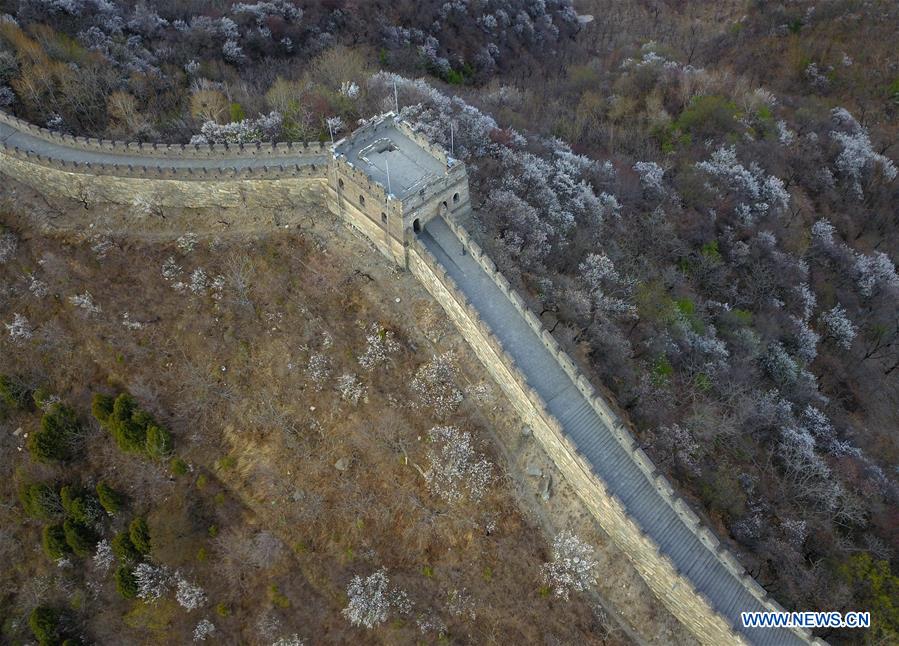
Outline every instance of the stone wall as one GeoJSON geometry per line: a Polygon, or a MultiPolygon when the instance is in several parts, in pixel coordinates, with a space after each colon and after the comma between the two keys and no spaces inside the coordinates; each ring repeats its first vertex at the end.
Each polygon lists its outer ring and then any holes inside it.
{"type": "Polygon", "coordinates": [[[0,122],[10,126],[19,131],[52,143],[74,149],[95,152],[110,152],[133,155],[137,154],[152,157],[188,159],[219,159],[235,157],[294,157],[305,154],[311,155],[330,155],[330,144],[325,142],[254,143],[248,144],[170,144],[135,142],[127,142],[68,135],[37,126],[0,110],[0,122]]]}
{"type": "Polygon", "coordinates": [[[0,151],[0,172],[31,186],[42,193],[70,198],[90,203],[103,202],[130,204],[139,198],[163,207],[185,207],[189,208],[250,206],[285,208],[313,202],[321,203],[325,197],[325,168],[321,166],[268,166],[242,170],[215,168],[170,170],[144,166],[124,167],[109,165],[89,165],[66,162],[1,146],[0,151]]]}
{"type": "MultiPolygon", "coordinates": [[[[622,503],[607,487],[602,477],[566,436],[560,424],[548,411],[540,395],[529,386],[514,361],[445,271],[416,238],[410,242],[408,256],[410,269],[445,309],[482,362],[499,384],[525,422],[533,428],[535,436],[592,512],[601,526],[628,556],[648,585],[678,620],[688,627],[701,642],[708,644],[741,644],[746,643],[689,580],[678,572],[669,558],[660,552],[658,545],[628,516],[622,503]]],[[[685,522],[766,608],[773,610],[783,610],[744,569],[730,552],[722,547],[712,532],[701,524],[698,517],[683,500],[676,495],[665,477],[657,470],[607,403],[597,395],[595,389],[530,310],[489,258],[460,226],[448,223],[472,257],[476,259],[530,325],[625,449],[685,522]]],[[[800,635],[808,642],[811,634],[804,630],[800,635]]]]}
{"type": "Polygon", "coordinates": [[[384,254],[403,267],[406,263],[405,259],[403,206],[400,201],[388,195],[383,187],[372,180],[368,175],[354,167],[341,156],[337,156],[329,166],[327,187],[328,197],[328,205],[331,211],[360,231],[384,254]],[[364,204],[360,200],[360,196],[364,198],[364,204]]]}

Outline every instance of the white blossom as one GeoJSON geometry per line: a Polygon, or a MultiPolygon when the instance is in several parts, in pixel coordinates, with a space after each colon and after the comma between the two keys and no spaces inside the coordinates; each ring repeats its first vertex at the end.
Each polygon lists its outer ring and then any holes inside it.
{"type": "Polygon", "coordinates": [[[354,576],[347,588],[348,606],[342,610],[343,616],[352,624],[356,626],[363,626],[370,629],[386,621],[391,610],[396,610],[402,613],[410,612],[412,604],[406,593],[396,588],[390,588],[386,570],[382,568],[364,579],[359,575],[354,576]]]}
{"type": "Polygon", "coordinates": [[[833,245],[833,236],[835,232],[835,227],[826,219],[821,219],[812,224],[811,231],[812,241],[817,244],[824,247],[829,247],[833,245]]]}
{"type": "Polygon", "coordinates": [[[846,350],[850,349],[853,341],[857,334],[857,326],[850,320],[846,311],[840,304],[838,304],[830,310],[821,314],[819,319],[827,334],[834,339],[839,346],[846,350]]]}
{"type": "Polygon", "coordinates": [[[447,595],[446,610],[452,615],[456,617],[465,617],[471,620],[475,619],[477,605],[474,599],[466,588],[447,590],[447,595]]]}
{"type": "Polygon", "coordinates": [[[805,69],[804,73],[806,77],[813,86],[820,89],[824,89],[828,87],[829,81],[827,77],[820,72],[818,65],[814,62],[810,62],[805,69]]]}
{"type": "Polygon", "coordinates": [[[787,125],[785,121],[780,120],[776,122],[776,127],[778,135],[778,139],[781,144],[785,146],[789,146],[795,141],[796,135],[787,125]]]}
{"type": "Polygon", "coordinates": [[[425,478],[432,493],[452,504],[458,503],[465,498],[472,502],[476,502],[483,496],[492,477],[492,464],[486,459],[477,455],[473,447],[471,434],[452,426],[439,426],[431,429],[427,434],[429,445],[427,454],[430,468],[425,472],[425,478]]]}
{"type": "Polygon", "coordinates": [[[27,318],[23,315],[18,313],[14,313],[12,322],[9,324],[5,324],[10,336],[14,342],[24,341],[32,338],[34,330],[27,318]]]}
{"type": "Polygon", "coordinates": [[[728,189],[737,193],[751,202],[752,211],[762,214],[766,213],[772,208],[779,210],[787,207],[790,197],[782,180],[774,176],[766,175],[759,165],[752,163],[748,169],[738,161],[735,146],[722,146],[713,152],[709,160],[696,163],[696,167],[721,180],[728,189]]]}
{"type": "Polygon", "coordinates": [[[93,298],[89,291],[85,293],[69,297],[69,301],[74,305],[85,311],[89,314],[95,314],[100,313],[101,309],[99,306],[94,303],[93,298]]]}
{"type": "Polygon", "coordinates": [[[108,540],[102,539],[97,543],[95,553],[92,559],[94,564],[97,569],[104,573],[109,570],[109,569],[116,560],[108,540]]]}
{"type": "Polygon", "coordinates": [[[206,290],[208,283],[208,276],[202,268],[196,268],[191,274],[189,288],[194,294],[198,294],[206,290]]]}
{"type": "Polygon", "coordinates": [[[288,22],[295,22],[301,20],[304,11],[288,0],[264,0],[253,4],[239,3],[232,6],[232,12],[236,14],[246,14],[254,16],[258,25],[263,25],[270,16],[275,16],[283,19],[288,22]]]}
{"type": "Polygon", "coordinates": [[[9,261],[15,254],[18,247],[18,237],[14,234],[10,232],[0,233],[0,264],[3,264],[9,261]]]}
{"type": "Polygon", "coordinates": [[[337,388],[340,393],[342,399],[356,405],[365,395],[366,389],[355,374],[348,373],[340,376],[337,381],[337,388]]]}
{"type": "Polygon", "coordinates": [[[790,384],[796,381],[799,375],[799,367],[795,360],[790,356],[781,343],[775,342],[770,344],[766,353],[762,358],[762,363],[766,370],[773,380],[779,383],[790,384]]]}
{"type": "Polygon", "coordinates": [[[342,118],[338,116],[334,116],[326,119],[326,124],[328,127],[331,134],[334,135],[345,130],[346,126],[342,118]]]}
{"type": "Polygon", "coordinates": [[[273,642],[271,646],[304,646],[305,642],[296,633],[289,636],[282,637],[273,642]]]}
{"type": "Polygon", "coordinates": [[[636,314],[636,308],[618,296],[625,295],[629,287],[628,282],[623,279],[615,267],[611,259],[604,254],[589,254],[579,266],[579,272],[583,279],[588,284],[593,304],[597,310],[615,314],[632,315],[636,314]]]}
{"type": "Polygon", "coordinates": [[[130,313],[125,311],[122,315],[122,325],[127,329],[136,331],[144,328],[144,324],[139,321],[130,318],[130,313]]]}
{"type": "Polygon", "coordinates": [[[382,327],[376,323],[372,323],[369,328],[366,338],[366,348],[363,354],[359,357],[358,362],[361,367],[365,370],[370,371],[376,367],[388,361],[390,355],[398,351],[400,347],[396,340],[393,332],[382,327]]]}
{"type": "Polygon", "coordinates": [[[163,596],[167,594],[171,586],[171,575],[165,566],[157,566],[146,562],[142,562],[136,566],[133,572],[137,585],[138,591],[137,596],[147,602],[154,602],[163,596]]]}
{"type": "Polygon", "coordinates": [[[182,607],[189,611],[194,610],[202,606],[206,603],[207,599],[205,592],[200,586],[190,583],[180,572],[176,572],[174,577],[176,588],[176,600],[182,607]]]}
{"type": "Polygon", "coordinates": [[[199,239],[195,233],[189,232],[182,235],[176,240],[176,245],[181,252],[185,254],[191,253],[197,246],[199,239]]]}
{"type": "Polygon", "coordinates": [[[867,132],[844,108],[836,108],[831,112],[834,123],[849,131],[834,131],[830,133],[833,139],[841,144],[842,150],[835,162],[836,167],[850,182],[853,192],[861,198],[862,192],[862,187],[861,183],[865,172],[878,167],[888,181],[894,180],[899,172],[894,162],[885,156],[874,151],[867,132]]]}
{"type": "Polygon", "coordinates": [[[418,396],[421,403],[434,409],[435,413],[441,416],[445,416],[454,411],[462,400],[462,394],[455,384],[457,371],[449,352],[440,355],[436,355],[428,362],[422,365],[417,371],[411,382],[411,388],[418,396]]]}
{"type": "Polygon", "coordinates": [[[47,283],[37,278],[33,273],[28,276],[29,283],[28,288],[30,293],[36,298],[45,298],[49,293],[49,287],[47,283]]]}
{"type": "Polygon", "coordinates": [[[640,161],[635,164],[633,168],[640,176],[641,185],[646,189],[658,193],[664,193],[663,179],[664,171],[657,163],[640,161]]]}
{"type": "Polygon", "coordinates": [[[804,282],[793,288],[799,300],[802,310],[802,316],[800,317],[802,321],[809,321],[817,303],[817,297],[807,283],[804,282]]]}
{"type": "Polygon", "coordinates": [[[677,424],[661,427],[655,432],[656,440],[653,446],[658,446],[661,450],[670,455],[678,464],[696,475],[700,474],[700,467],[701,447],[689,430],[677,424]]]}
{"type": "Polygon", "coordinates": [[[350,99],[355,99],[358,97],[360,90],[358,84],[352,81],[343,81],[340,90],[340,94],[350,99]]]}
{"type": "Polygon", "coordinates": [[[193,641],[205,641],[207,637],[213,634],[216,629],[214,624],[208,619],[203,619],[198,622],[193,633],[193,641]]]}
{"type": "Polygon", "coordinates": [[[860,293],[866,297],[871,296],[877,287],[899,289],[899,277],[896,273],[896,269],[889,257],[884,252],[876,251],[869,255],[856,252],[854,267],[856,278],[860,293]]]}
{"type": "Polygon", "coordinates": [[[321,353],[313,353],[309,358],[307,365],[306,372],[307,376],[313,383],[317,390],[321,390],[331,373],[331,361],[327,356],[321,353]]]}
{"type": "Polygon", "coordinates": [[[274,140],[279,136],[283,122],[283,117],[278,111],[272,111],[267,115],[263,115],[255,119],[245,119],[241,121],[224,124],[219,124],[210,120],[203,123],[199,134],[191,137],[191,144],[225,143],[232,144],[251,143],[274,140]]]}
{"type": "Polygon", "coordinates": [[[807,321],[791,315],[791,320],[794,326],[795,332],[795,353],[800,359],[806,363],[811,363],[817,355],[817,346],[820,340],[820,335],[807,325],[807,321]]]}
{"type": "Polygon", "coordinates": [[[222,47],[222,53],[225,60],[233,64],[241,64],[246,58],[241,47],[236,40],[226,40],[222,47]]]}
{"type": "Polygon", "coordinates": [[[566,530],[557,535],[553,542],[551,562],[543,564],[543,577],[546,584],[551,587],[556,595],[568,601],[571,591],[583,592],[589,589],[596,582],[595,571],[597,563],[594,557],[594,548],[569,531],[566,530]]]}
{"type": "Polygon", "coordinates": [[[620,213],[621,206],[617,199],[614,195],[604,192],[602,192],[598,197],[600,204],[600,210],[599,215],[601,219],[609,216],[618,217],[620,213]]]}

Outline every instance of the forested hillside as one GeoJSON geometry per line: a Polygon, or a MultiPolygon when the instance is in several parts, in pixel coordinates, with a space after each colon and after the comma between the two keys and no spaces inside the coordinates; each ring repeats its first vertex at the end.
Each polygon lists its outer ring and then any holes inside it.
{"type": "Polygon", "coordinates": [[[404,117],[468,164],[477,211],[468,227],[581,364],[613,395],[651,457],[693,500],[770,593],[791,609],[872,610],[873,631],[823,633],[832,642],[890,643],[899,638],[899,484],[899,274],[899,179],[899,8],[894,2],[843,0],[792,3],[511,0],[406,3],[327,1],[308,3],[159,2],[148,5],[102,0],[0,2],[0,104],[34,123],[73,133],[116,138],[202,142],[325,139],[399,103],[404,117]]]}

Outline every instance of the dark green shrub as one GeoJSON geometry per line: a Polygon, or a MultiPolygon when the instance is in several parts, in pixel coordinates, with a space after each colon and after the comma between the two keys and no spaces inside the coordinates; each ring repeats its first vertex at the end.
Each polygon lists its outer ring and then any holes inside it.
{"type": "Polygon", "coordinates": [[[140,453],[145,450],[146,440],[146,429],[142,427],[129,418],[125,420],[114,420],[110,422],[110,429],[119,447],[124,451],[134,453],[140,453]]]}
{"type": "Polygon", "coordinates": [[[138,426],[147,431],[151,426],[155,426],[156,424],[155,418],[149,413],[140,408],[136,408],[132,414],[132,421],[138,426]]]}
{"type": "Polygon", "coordinates": [[[91,528],[71,518],[67,518],[63,523],[63,527],[67,544],[77,556],[84,557],[88,556],[93,549],[96,543],[96,536],[91,528]]]}
{"type": "Polygon", "coordinates": [[[42,409],[51,401],[52,393],[44,387],[39,387],[33,392],[31,397],[34,404],[37,408],[42,409]]]}
{"type": "Polygon", "coordinates": [[[851,555],[836,567],[836,571],[839,577],[856,591],[856,599],[862,600],[862,607],[870,610],[872,617],[872,643],[898,643],[899,637],[899,576],[892,572],[889,561],[876,559],[868,551],[851,555]]]}
{"type": "Polygon", "coordinates": [[[138,587],[136,579],[130,566],[128,565],[120,565],[115,572],[115,577],[116,587],[121,596],[127,599],[132,599],[136,597],[138,592],[138,587]]]}
{"type": "Polygon", "coordinates": [[[60,501],[65,512],[68,513],[73,499],[78,495],[77,490],[71,485],[65,485],[60,488],[59,493],[60,501]]]}
{"type": "Polygon", "coordinates": [[[172,453],[172,443],[170,434],[163,428],[153,425],[148,428],[146,439],[146,452],[151,458],[160,460],[165,458],[172,453]]]}
{"type": "Polygon", "coordinates": [[[137,550],[132,541],[128,531],[122,531],[115,536],[111,542],[111,549],[118,560],[125,563],[139,560],[142,554],[137,550]]]}
{"type": "Polygon", "coordinates": [[[25,385],[19,378],[7,375],[0,375],[0,408],[6,407],[11,410],[31,410],[31,402],[29,389],[25,385]]]}
{"type": "Polygon", "coordinates": [[[42,544],[45,552],[51,560],[56,561],[62,558],[71,551],[67,542],[63,526],[60,524],[49,525],[44,527],[42,537],[42,544]]]}
{"type": "Polygon", "coordinates": [[[34,636],[41,646],[47,646],[59,643],[59,623],[60,617],[58,612],[52,608],[45,606],[38,606],[31,613],[28,620],[29,626],[34,636]]]}
{"type": "Polygon", "coordinates": [[[95,393],[93,396],[91,409],[93,415],[97,421],[104,425],[108,422],[110,416],[113,412],[114,398],[108,395],[101,393],[95,393]]]}
{"type": "Polygon", "coordinates": [[[96,485],[96,490],[100,504],[108,514],[113,515],[119,511],[125,503],[125,497],[121,494],[102,481],[96,485]]]}
{"type": "Polygon", "coordinates": [[[151,540],[149,528],[146,521],[143,517],[139,517],[132,520],[129,526],[129,535],[134,548],[141,554],[148,554],[151,549],[151,540]]]}
{"type": "Polygon", "coordinates": [[[137,405],[133,397],[127,393],[122,393],[116,397],[113,403],[112,417],[117,420],[130,419],[137,405]]]}
{"type": "Polygon", "coordinates": [[[40,430],[32,434],[28,439],[28,447],[31,454],[34,459],[41,462],[70,460],[75,456],[79,447],[82,432],[82,428],[73,410],[63,404],[54,404],[46,414],[42,417],[40,430]]]}
{"type": "Polygon", "coordinates": [[[19,498],[25,512],[31,517],[42,520],[49,520],[59,517],[63,510],[57,491],[44,483],[23,484],[19,490],[19,498]]]}
{"type": "Polygon", "coordinates": [[[178,457],[174,457],[170,463],[170,468],[173,475],[179,476],[187,474],[189,470],[187,463],[182,459],[178,457]]]}
{"type": "Polygon", "coordinates": [[[114,401],[112,412],[105,424],[122,450],[128,452],[141,452],[145,451],[147,416],[140,413],[133,398],[128,393],[122,393],[114,401]]]}
{"type": "Polygon", "coordinates": [[[139,408],[133,397],[125,392],[113,399],[101,394],[95,394],[92,408],[95,416],[112,435],[119,447],[124,451],[134,453],[146,453],[155,459],[163,459],[171,453],[172,447],[171,436],[166,430],[159,426],[151,414],[139,408]]]}
{"type": "Polygon", "coordinates": [[[677,125],[681,130],[692,133],[699,139],[703,139],[729,133],[735,130],[738,124],[736,119],[737,108],[734,102],[723,96],[713,95],[700,95],[694,97],[687,108],[683,111],[677,120],[677,125]]]}
{"type": "Polygon", "coordinates": [[[90,492],[78,486],[67,485],[60,488],[60,498],[63,508],[68,516],[80,523],[85,524],[90,524],[97,520],[100,516],[97,500],[92,496],[90,492]]]}

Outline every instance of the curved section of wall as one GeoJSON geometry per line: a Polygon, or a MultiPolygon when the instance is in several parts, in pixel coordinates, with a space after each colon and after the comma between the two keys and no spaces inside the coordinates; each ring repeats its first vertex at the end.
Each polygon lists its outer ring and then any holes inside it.
{"type": "Polygon", "coordinates": [[[125,156],[141,156],[172,160],[254,158],[265,159],[269,158],[310,156],[330,157],[330,145],[325,142],[302,142],[235,144],[168,144],[137,142],[127,142],[74,136],[53,131],[35,125],[0,110],[0,139],[5,139],[17,133],[21,135],[18,140],[20,147],[36,150],[36,146],[23,144],[26,137],[51,145],[78,151],[125,156]]]}
{"type": "Polygon", "coordinates": [[[129,204],[140,198],[152,204],[165,207],[229,207],[253,205],[276,207],[288,207],[324,199],[328,164],[331,158],[328,148],[319,142],[269,145],[235,146],[219,145],[195,146],[128,143],[61,135],[0,112],[0,171],[45,193],[72,198],[86,203],[105,202],[129,204]]]}

